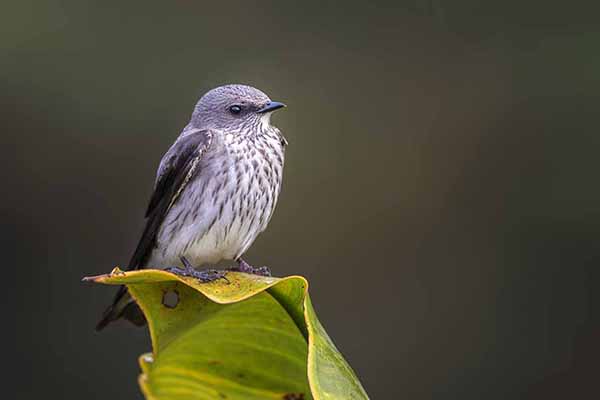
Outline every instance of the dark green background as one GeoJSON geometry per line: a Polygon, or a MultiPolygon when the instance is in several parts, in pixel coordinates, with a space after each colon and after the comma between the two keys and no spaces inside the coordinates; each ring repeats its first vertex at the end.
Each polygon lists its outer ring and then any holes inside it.
{"type": "Polygon", "coordinates": [[[256,86],[290,106],[273,118],[289,140],[283,192],[271,225],[247,254],[251,263],[269,265],[276,275],[303,274],[310,280],[313,299],[322,322],[356,371],[372,399],[555,399],[599,397],[598,372],[600,321],[598,314],[600,215],[599,165],[600,29],[597,11],[573,2],[553,6],[552,2],[406,1],[391,5],[336,2],[64,1],[5,2],[0,13],[0,110],[2,133],[2,240],[5,323],[6,398],[139,399],[137,355],[151,348],[145,331],[121,325],[96,335],[92,328],[114,290],[80,284],[81,276],[102,273],[127,261],[137,241],[158,161],[184,125],[199,95],[223,83],[240,82],[256,86]]]}

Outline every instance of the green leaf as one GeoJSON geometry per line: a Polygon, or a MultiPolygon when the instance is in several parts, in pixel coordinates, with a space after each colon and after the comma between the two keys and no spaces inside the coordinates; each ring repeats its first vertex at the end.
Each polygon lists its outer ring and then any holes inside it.
{"type": "Polygon", "coordinates": [[[317,318],[308,295],[308,282],[302,277],[273,278],[229,272],[226,280],[204,283],[164,271],[149,269],[125,272],[115,269],[109,274],[84,279],[105,284],[126,285],[146,316],[151,336],[153,352],[140,356],[141,375],[138,380],[146,399],[159,400],[196,399],[200,400],[219,399],[241,400],[268,399],[292,400],[369,399],[353,371],[336,348],[317,318]]]}

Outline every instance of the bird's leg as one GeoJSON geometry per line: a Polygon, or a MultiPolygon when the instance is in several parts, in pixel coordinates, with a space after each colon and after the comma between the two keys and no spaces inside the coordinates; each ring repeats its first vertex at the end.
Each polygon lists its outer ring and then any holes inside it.
{"type": "Polygon", "coordinates": [[[238,267],[234,267],[230,268],[231,271],[235,271],[240,272],[257,275],[264,276],[271,276],[271,273],[268,267],[265,266],[261,267],[254,267],[250,265],[245,261],[241,257],[237,260],[238,262],[238,267]]]}
{"type": "Polygon", "coordinates": [[[186,257],[182,256],[180,258],[184,268],[173,267],[169,267],[165,268],[165,271],[173,273],[180,276],[188,277],[192,277],[197,279],[203,283],[211,282],[219,279],[223,279],[227,281],[226,275],[226,271],[220,271],[212,269],[198,270],[195,269],[186,257]]]}

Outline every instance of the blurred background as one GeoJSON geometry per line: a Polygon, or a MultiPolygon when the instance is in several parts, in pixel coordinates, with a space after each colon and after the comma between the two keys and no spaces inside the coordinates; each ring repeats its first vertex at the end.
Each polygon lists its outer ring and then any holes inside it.
{"type": "Polygon", "coordinates": [[[272,119],[289,140],[283,191],[272,223],[247,254],[251,263],[270,266],[276,275],[303,274],[310,280],[313,300],[321,320],[373,399],[537,399],[592,398],[599,395],[597,360],[600,355],[599,282],[600,240],[599,133],[600,67],[598,10],[571,3],[460,0],[451,2],[414,0],[375,4],[360,2],[264,2],[135,1],[27,0],[3,5],[0,20],[0,101],[3,189],[2,202],[5,310],[10,318],[5,325],[9,398],[38,399],[50,393],[61,399],[139,399],[137,356],[151,349],[146,331],[123,324],[97,334],[92,330],[114,289],[81,284],[80,277],[107,272],[127,262],[139,237],[158,162],[187,121],[199,95],[223,83],[248,83],[289,105],[272,119]]]}

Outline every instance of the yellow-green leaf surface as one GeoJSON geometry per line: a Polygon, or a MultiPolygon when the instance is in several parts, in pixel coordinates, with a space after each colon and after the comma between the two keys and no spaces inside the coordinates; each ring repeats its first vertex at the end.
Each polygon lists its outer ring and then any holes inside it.
{"type": "Polygon", "coordinates": [[[201,400],[218,399],[242,400],[267,399],[294,400],[369,399],[353,371],[336,348],[317,318],[308,295],[308,282],[301,276],[281,278],[264,277],[233,272],[227,273],[227,279],[202,284],[197,279],[182,277],[165,271],[149,269],[125,272],[115,269],[109,274],[85,279],[99,283],[125,285],[141,307],[148,322],[154,352],[140,356],[141,375],[138,381],[146,398],[154,400],[179,399],[201,400]]]}

